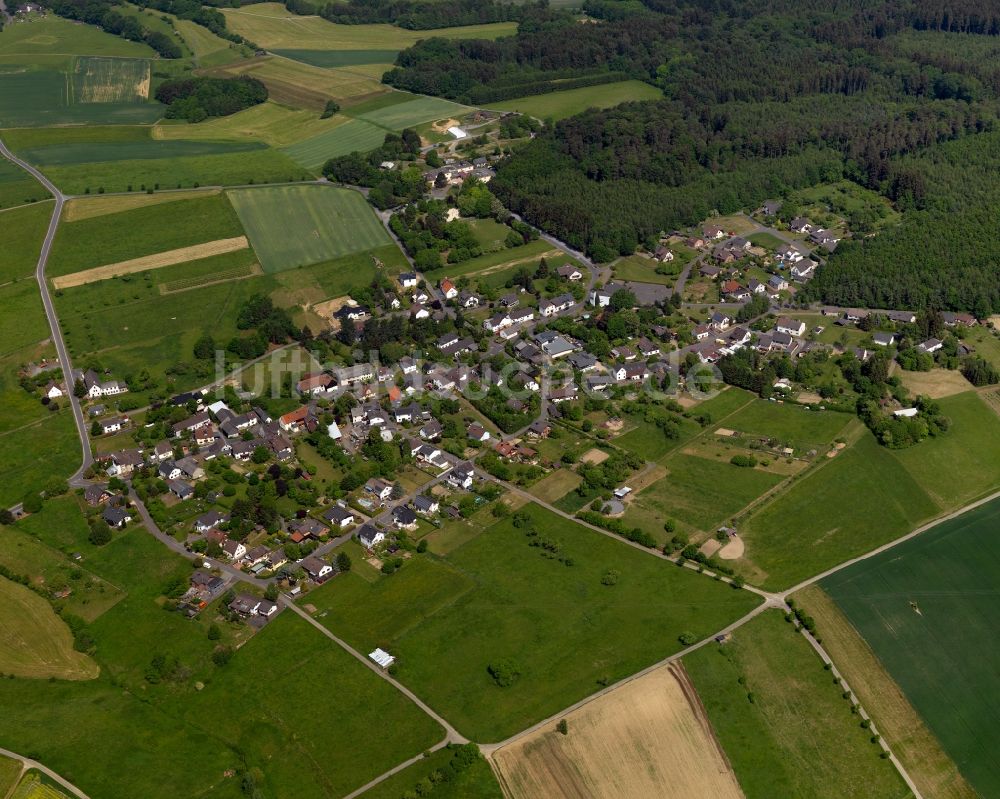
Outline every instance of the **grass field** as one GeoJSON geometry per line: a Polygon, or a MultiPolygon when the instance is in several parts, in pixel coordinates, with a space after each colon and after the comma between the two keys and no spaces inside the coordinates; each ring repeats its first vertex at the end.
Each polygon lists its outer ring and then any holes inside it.
{"type": "Polygon", "coordinates": [[[1000,546],[993,532],[1000,521],[1000,503],[993,501],[936,527],[884,553],[854,565],[822,581],[821,585],[860,633],[970,783],[984,797],[1000,791],[1000,764],[992,754],[1000,731],[994,723],[1000,708],[1000,696],[985,687],[993,685],[1000,662],[1000,649],[993,631],[999,607],[996,586],[1000,571],[1000,546]]]}
{"type": "Polygon", "coordinates": [[[662,265],[654,259],[641,255],[636,254],[618,260],[612,265],[614,277],[620,280],[624,280],[659,284],[672,286],[676,283],[678,276],[683,269],[683,262],[679,259],[662,265]],[[667,274],[660,274],[656,270],[665,267],[667,274]]]}
{"type": "Polygon", "coordinates": [[[197,124],[159,124],[152,129],[153,139],[194,141],[203,139],[211,141],[246,138],[255,139],[275,147],[282,147],[329,131],[346,120],[337,116],[323,121],[314,111],[289,108],[269,101],[228,116],[210,119],[197,124]]]}
{"type": "Polygon", "coordinates": [[[74,222],[131,210],[138,208],[183,200],[200,198],[220,193],[217,189],[174,191],[151,194],[106,195],[99,195],[77,198],[68,201],[64,207],[62,221],[67,222],[74,222]]]}
{"type": "Polygon", "coordinates": [[[43,17],[20,21],[5,26],[0,41],[0,57],[11,58],[23,56],[30,57],[47,54],[64,55],[72,53],[78,56],[109,56],[151,58],[155,56],[154,51],[145,44],[130,41],[104,32],[97,27],[74,22],[49,14],[43,17]]]}
{"type": "Polygon", "coordinates": [[[55,207],[49,201],[28,206],[13,209],[0,213],[0,224],[4,229],[4,257],[0,261],[0,285],[16,280],[27,279],[33,277],[44,236],[55,207]]]}
{"type": "Polygon", "coordinates": [[[798,453],[813,449],[826,450],[854,417],[847,414],[830,411],[819,411],[796,405],[757,400],[726,420],[725,427],[751,436],[777,440],[777,444],[794,448],[798,453]]]}
{"type": "Polygon", "coordinates": [[[389,88],[380,83],[379,77],[364,74],[355,69],[324,69],[289,59],[272,56],[265,56],[228,64],[210,71],[212,75],[221,76],[250,75],[266,83],[271,101],[294,108],[321,111],[329,99],[335,99],[344,109],[367,98],[390,92],[389,88]]]}
{"type": "Polygon", "coordinates": [[[956,766],[871,649],[820,586],[813,585],[795,594],[795,599],[815,621],[821,633],[824,647],[884,736],[923,795],[937,799],[972,799],[978,795],[961,775],[956,766]]]}
{"type": "Polygon", "coordinates": [[[636,524],[654,534],[661,530],[665,519],[673,519],[690,528],[711,533],[756,498],[779,483],[783,477],[757,468],[741,468],[724,461],[717,461],[676,452],[662,463],[669,470],[666,476],[637,496],[629,505],[625,517],[626,522],[636,524]]]}
{"type": "Polygon", "coordinates": [[[0,210],[6,210],[14,207],[48,198],[49,194],[39,183],[18,167],[4,159],[0,163],[0,210]]]}
{"type": "Polygon", "coordinates": [[[575,472],[567,468],[559,468],[531,486],[530,493],[539,499],[550,504],[555,502],[581,484],[582,478],[575,472]]]}
{"type": "Polygon", "coordinates": [[[96,267],[211,241],[241,236],[244,232],[237,215],[227,198],[220,194],[210,195],[156,206],[146,206],[110,215],[61,224],[56,236],[47,272],[51,276],[65,275],[96,267]]]}
{"type": "Polygon", "coordinates": [[[397,130],[417,125],[424,122],[457,116],[469,112],[469,107],[436,97],[428,97],[412,96],[413,99],[357,115],[362,119],[382,127],[397,130]]]}
{"type": "Polygon", "coordinates": [[[57,616],[48,602],[26,587],[0,576],[0,668],[0,672],[17,676],[38,679],[53,677],[68,680],[86,680],[95,678],[99,672],[97,666],[89,657],[73,649],[73,637],[65,623],[57,616]]]}
{"type": "Polygon", "coordinates": [[[660,99],[663,95],[660,90],[646,83],[636,80],[618,82],[524,97],[491,104],[490,108],[518,111],[542,119],[560,120],[580,113],[590,108],[608,108],[625,102],[660,99]]]}
{"type": "Polygon", "coordinates": [[[359,193],[349,190],[315,186],[288,186],[228,192],[265,271],[276,272],[299,266],[318,263],[354,253],[367,251],[388,244],[391,240],[374,212],[359,193]]]}
{"type": "MultiPolygon", "coordinates": [[[[470,767],[447,782],[440,782],[435,785],[432,796],[436,799],[504,799],[504,795],[499,786],[488,762],[481,758],[470,767]]],[[[434,772],[445,768],[455,755],[452,749],[446,748],[436,752],[365,792],[362,799],[397,799],[414,789],[434,772]]]]}
{"type": "Polygon", "coordinates": [[[177,160],[267,150],[263,142],[246,141],[240,142],[160,140],[149,139],[149,128],[140,128],[145,134],[145,140],[135,141],[101,141],[88,143],[54,144],[20,150],[19,154],[26,160],[41,167],[57,167],[108,164],[105,168],[112,179],[118,166],[117,162],[168,159],[175,164],[177,160]]]}
{"type": "Polygon", "coordinates": [[[68,478],[78,467],[80,456],[80,447],[71,413],[67,410],[62,410],[55,414],[49,414],[37,423],[7,431],[0,435],[0,458],[4,464],[4,480],[0,482],[0,503],[7,507],[20,502],[28,490],[38,491],[52,477],[68,478]]]}
{"type": "Polygon", "coordinates": [[[69,78],[70,65],[64,70],[26,64],[0,64],[0,127],[15,127],[92,123],[101,124],[135,124],[154,121],[162,115],[162,106],[154,103],[114,102],[101,103],[81,101],[70,93],[73,83],[69,78]]]}
{"type": "Polygon", "coordinates": [[[283,153],[306,168],[317,172],[329,158],[345,155],[355,151],[363,152],[371,150],[381,145],[386,137],[386,130],[362,119],[347,119],[331,129],[282,149],[283,153]]]}
{"type": "Polygon", "coordinates": [[[552,724],[506,746],[491,755],[509,795],[514,799],[577,799],[585,796],[606,799],[664,796],[739,799],[743,797],[733,771],[713,736],[708,720],[682,665],[670,664],[632,681],[566,715],[567,735],[560,734],[552,724]]]}
{"type": "Polygon", "coordinates": [[[776,612],[766,612],[735,632],[727,644],[711,644],[685,657],[683,661],[696,688],[716,734],[731,763],[747,799],[773,799],[777,797],[809,797],[815,799],[900,799],[911,795],[889,762],[879,758],[880,748],[869,741],[870,734],[863,730],[820,660],[803,637],[776,612]]]}
{"type": "Polygon", "coordinates": [[[906,470],[894,454],[877,444],[866,431],[859,441],[828,462],[819,466],[750,517],[740,530],[746,544],[746,557],[760,573],[756,579],[769,588],[787,587],[830,566],[868,551],[906,532],[934,514],[938,508],[922,487],[906,470]]]}
{"type": "MultiPolygon", "coordinates": [[[[191,566],[145,534],[127,533],[86,557],[87,566],[128,592],[128,596],[90,625],[103,675],[98,680],[82,683],[0,680],[0,745],[32,753],[91,794],[166,799],[181,796],[209,796],[230,799],[240,796],[239,777],[224,777],[226,769],[253,768],[263,795],[319,799],[343,795],[441,739],[442,730],[390,686],[304,622],[291,614],[278,618],[240,647],[230,663],[220,669],[211,662],[214,644],[205,634],[212,617],[189,620],[160,608],[162,587],[176,574],[186,580],[191,566]],[[158,652],[178,657],[182,669],[161,682],[144,679],[152,656],[158,652]],[[388,725],[358,756],[357,744],[378,724],[388,725]],[[267,700],[248,702],[246,698],[261,691],[266,686],[267,700]],[[127,769],[113,767],[127,757],[133,766],[127,769]],[[96,750],[86,742],[103,741],[96,750]]],[[[245,627],[222,622],[223,641],[246,638],[245,627]]]]}
{"type": "Polygon", "coordinates": [[[776,249],[785,243],[783,239],[766,232],[760,232],[749,235],[748,240],[755,246],[771,250],[776,249]]]}
{"type": "Polygon", "coordinates": [[[340,49],[336,50],[318,49],[276,49],[272,51],[278,55],[324,69],[376,65],[382,65],[388,70],[398,54],[398,49],[360,49],[354,50],[340,49]]]}
{"type": "Polygon", "coordinates": [[[943,412],[952,421],[948,434],[895,453],[899,461],[934,501],[943,509],[951,509],[967,503],[1000,487],[1000,461],[996,454],[1000,449],[1000,417],[984,403],[979,394],[970,391],[938,400],[943,412]]]}
{"type": "Polygon", "coordinates": [[[277,3],[261,3],[238,9],[223,9],[229,30],[244,36],[269,50],[314,50],[355,52],[361,50],[400,50],[411,45],[420,39],[435,37],[459,39],[470,38],[493,39],[516,33],[516,23],[500,23],[429,30],[412,31],[385,24],[367,25],[337,25],[317,16],[300,16],[293,14],[277,3]]]}
{"type": "Polygon", "coordinates": [[[321,621],[364,652],[381,645],[398,657],[399,678],[468,735],[480,741],[499,740],[599,689],[598,680],[617,680],[679,649],[677,636],[687,629],[700,638],[750,609],[755,599],[695,574],[673,568],[621,544],[533,506],[526,506],[541,534],[560,543],[572,566],[544,557],[509,520],[497,523],[452,551],[445,559],[423,558],[410,561],[399,573],[371,584],[352,574],[310,594],[308,601],[319,608],[321,621]],[[513,686],[500,689],[486,672],[490,662],[511,658],[521,673],[513,686]],[[621,573],[616,586],[602,585],[601,578],[611,568],[621,573]],[[538,594],[539,584],[547,586],[543,597],[538,594]]]}

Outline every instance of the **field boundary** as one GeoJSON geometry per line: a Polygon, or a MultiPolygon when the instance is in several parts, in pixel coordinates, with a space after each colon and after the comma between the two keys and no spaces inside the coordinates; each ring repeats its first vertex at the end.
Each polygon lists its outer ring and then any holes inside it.
{"type": "Polygon", "coordinates": [[[182,279],[165,283],[159,285],[160,295],[174,294],[223,283],[247,279],[265,274],[262,268],[256,261],[254,263],[219,272],[213,274],[195,278],[182,279]]]}
{"type": "Polygon", "coordinates": [[[242,250],[249,249],[250,245],[246,236],[239,236],[176,249],[128,260],[62,276],[52,278],[53,288],[60,289],[75,287],[112,278],[117,276],[161,268],[191,261],[242,250]]]}

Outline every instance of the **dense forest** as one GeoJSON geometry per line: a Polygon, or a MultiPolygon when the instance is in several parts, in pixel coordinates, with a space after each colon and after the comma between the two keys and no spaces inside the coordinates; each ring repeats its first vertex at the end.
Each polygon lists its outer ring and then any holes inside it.
{"type": "Polygon", "coordinates": [[[523,6],[500,0],[346,0],[324,3],[307,0],[285,0],[285,7],[293,13],[308,15],[317,14],[335,23],[352,24],[391,23],[407,29],[424,30],[447,27],[471,25],[517,20],[523,13],[523,6]]]}
{"type": "Polygon", "coordinates": [[[269,95],[266,86],[258,79],[248,76],[241,76],[236,78],[212,78],[202,77],[173,79],[164,82],[156,89],[156,99],[168,106],[165,117],[184,119],[190,122],[200,122],[207,118],[226,116],[265,101],[269,95]]]}
{"type": "Polygon", "coordinates": [[[1000,244],[983,240],[997,205],[985,176],[993,165],[1000,94],[1000,4],[971,0],[945,4],[931,0],[628,0],[586,0],[587,18],[537,5],[524,9],[517,35],[493,41],[427,39],[402,52],[383,80],[397,87],[475,104],[630,77],[659,87],[665,99],[585,112],[550,126],[501,164],[491,189],[513,211],[602,261],[630,252],[662,231],[696,223],[712,212],[728,213],[808,185],[847,178],[888,197],[904,212],[902,225],[860,242],[844,242],[810,290],[815,299],[855,304],[1000,311],[1000,290],[995,279],[982,279],[1000,244]],[[970,174],[954,177],[956,165],[970,174]]]}

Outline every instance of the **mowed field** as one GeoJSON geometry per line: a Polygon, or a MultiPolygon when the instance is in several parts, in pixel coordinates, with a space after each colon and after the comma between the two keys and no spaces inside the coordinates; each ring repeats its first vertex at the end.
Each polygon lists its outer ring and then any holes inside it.
{"type": "Polygon", "coordinates": [[[737,630],[726,643],[708,645],[684,657],[683,662],[705,707],[713,729],[729,759],[747,799],[775,799],[779,797],[808,797],[812,799],[904,799],[912,796],[890,762],[879,757],[881,749],[870,741],[871,733],[860,726],[859,717],[850,713],[850,705],[807,641],[776,611],[767,611],[737,630]]]}
{"type": "Polygon", "coordinates": [[[1000,502],[994,500],[932,529],[888,551],[854,565],[822,581],[820,585],[859,632],[975,790],[983,797],[1000,793],[1000,764],[993,755],[1000,735],[996,720],[1000,711],[1000,695],[993,688],[1000,665],[1000,643],[995,635],[996,619],[1000,609],[997,586],[1000,581],[1000,541],[995,534],[1000,522],[1000,502]]]}
{"type": "Polygon", "coordinates": [[[489,104],[490,108],[501,110],[517,111],[541,119],[551,119],[557,121],[582,112],[590,108],[608,108],[625,102],[654,100],[662,98],[662,92],[657,88],[636,79],[618,82],[535,95],[489,104]]]}
{"type": "Polygon", "coordinates": [[[325,261],[389,244],[391,240],[375,213],[359,193],[349,190],[323,186],[286,186],[232,191],[228,195],[237,211],[265,271],[275,272],[325,261]]]}
{"type": "Polygon", "coordinates": [[[742,799],[743,795],[731,768],[714,735],[702,705],[682,665],[670,664],[632,681],[566,715],[568,734],[560,734],[552,724],[496,751],[492,757],[509,796],[515,799],[689,799],[693,797],[714,797],[718,799],[742,799]]]}
{"type": "Polygon", "coordinates": [[[54,678],[70,680],[94,679],[98,673],[98,667],[88,656],[73,649],[73,637],[68,627],[55,613],[48,602],[25,586],[0,577],[0,672],[17,676],[38,679],[54,678]]]}
{"type": "Polygon", "coordinates": [[[494,523],[441,558],[427,556],[408,561],[398,574],[370,583],[353,572],[308,595],[308,602],[319,608],[318,619],[361,651],[381,646],[398,657],[398,678],[465,733],[479,741],[500,740],[649,665],[681,648],[678,637],[684,631],[702,638],[754,608],[756,598],[686,570],[681,570],[530,504],[523,509],[535,520],[539,534],[560,544],[560,556],[570,557],[572,565],[545,557],[509,519],[494,523]],[[511,661],[520,674],[512,686],[500,687],[491,679],[487,666],[502,659],[511,661]],[[620,573],[616,585],[602,585],[602,577],[609,568],[620,573]]]}

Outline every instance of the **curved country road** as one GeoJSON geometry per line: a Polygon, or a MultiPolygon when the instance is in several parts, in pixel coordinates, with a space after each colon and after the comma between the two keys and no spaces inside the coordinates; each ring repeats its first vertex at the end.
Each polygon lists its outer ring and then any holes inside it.
{"type": "Polygon", "coordinates": [[[0,748],[0,755],[19,762],[22,764],[22,773],[18,779],[23,777],[24,772],[32,769],[38,771],[57,783],[79,799],[91,799],[87,794],[54,771],[43,764],[31,759],[6,749],[0,748]]]}
{"type": "Polygon", "coordinates": [[[93,463],[85,420],[79,400],[73,393],[72,366],[47,284],[45,274],[48,259],[67,197],[36,168],[15,156],[0,138],[0,155],[25,171],[41,183],[52,195],[55,201],[55,207],[41,249],[35,273],[52,338],[63,374],[67,389],[66,395],[69,399],[74,416],[81,447],[81,466],[69,479],[70,485],[79,485],[81,477],[93,463]]]}

